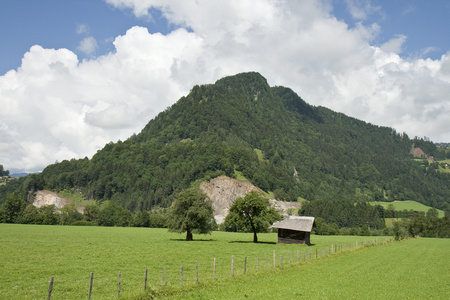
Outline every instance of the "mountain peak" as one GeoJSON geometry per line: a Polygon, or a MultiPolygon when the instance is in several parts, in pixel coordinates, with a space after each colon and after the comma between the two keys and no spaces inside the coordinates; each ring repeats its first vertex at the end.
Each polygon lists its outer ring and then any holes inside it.
{"type": "Polygon", "coordinates": [[[288,201],[322,199],[329,200],[337,198],[370,201],[387,199],[391,201],[404,199],[406,195],[423,203],[438,203],[437,209],[448,204],[441,199],[449,199],[450,191],[442,182],[448,181],[447,177],[412,166],[415,162],[410,159],[411,140],[405,135],[398,134],[390,128],[375,126],[327,109],[309,105],[292,90],[285,87],[270,87],[264,77],[256,72],[248,72],[222,78],[215,83],[193,87],[190,93],[150,121],[140,133],[124,142],[108,144],[90,160],[76,160],[48,166],[39,176],[47,189],[78,189],[89,197],[101,200],[112,200],[133,211],[150,209],[156,206],[169,207],[174,195],[195,182],[209,180],[220,175],[247,180],[259,189],[273,194],[275,199],[288,201]],[[432,197],[421,190],[421,185],[408,185],[422,180],[434,193],[432,197]]]}

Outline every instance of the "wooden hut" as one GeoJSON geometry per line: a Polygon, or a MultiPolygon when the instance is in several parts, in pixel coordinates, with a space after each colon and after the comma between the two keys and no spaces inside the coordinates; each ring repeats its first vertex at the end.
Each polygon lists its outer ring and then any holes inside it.
{"type": "Polygon", "coordinates": [[[275,222],[272,226],[272,228],[278,228],[278,243],[293,244],[310,244],[310,235],[314,222],[315,217],[293,216],[289,216],[288,218],[281,221],[275,222]]]}

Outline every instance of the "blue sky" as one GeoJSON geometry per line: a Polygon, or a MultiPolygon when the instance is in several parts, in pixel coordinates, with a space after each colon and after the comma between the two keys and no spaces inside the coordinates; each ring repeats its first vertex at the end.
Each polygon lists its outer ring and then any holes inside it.
{"type": "Polygon", "coordinates": [[[310,104],[324,106],[376,125],[392,127],[398,132],[420,137],[425,136],[436,142],[450,142],[450,22],[450,1],[408,1],[324,0],[320,1],[170,0],[20,0],[15,1],[0,1],[0,127],[0,164],[12,171],[40,172],[47,164],[67,159],[91,156],[106,143],[124,139],[141,130],[150,119],[188,93],[193,85],[212,83],[221,77],[247,71],[259,71],[271,84],[289,86],[310,104]]]}
{"type": "Polygon", "coordinates": [[[7,1],[0,1],[0,57],[5,58],[0,60],[0,75],[11,69],[16,69],[20,66],[23,55],[34,45],[40,45],[45,48],[66,48],[76,53],[81,59],[101,55],[115,50],[112,43],[115,37],[125,34],[128,29],[134,26],[140,26],[147,27],[150,33],[159,32],[165,34],[173,30],[175,26],[170,26],[165,18],[156,10],[151,11],[153,18],[138,18],[129,10],[116,8],[102,0],[66,0],[62,1],[54,0],[29,0],[7,1]],[[98,47],[94,53],[88,55],[77,49],[81,41],[90,35],[96,39],[98,47]]]}
{"type": "Polygon", "coordinates": [[[333,1],[334,7],[334,12],[337,18],[342,18],[350,27],[354,27],[357,22],[362,22],[366,24],[377,23],[381,27],[379,36],[375,39],[375,44],[380,45],[384,43],[396,35],[405,35],[407,38],[403,46],[404,50],[401,56],[410,57],[422,56],[434,59],[438,59],[450,49],[450,29],[450,1],[442,0],[423,1],[423,0],[388,0],[384,1],[371,1],[370,5],[374,7],[373,11],[369,12],[364,20],[354,18],[351,13],[347,3],[344,1],[333,1]]]}

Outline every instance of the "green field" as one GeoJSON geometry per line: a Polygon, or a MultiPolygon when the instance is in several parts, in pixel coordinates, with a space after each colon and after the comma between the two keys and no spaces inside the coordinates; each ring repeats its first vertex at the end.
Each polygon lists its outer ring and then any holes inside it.
{"type": "MultiPolygon", "coordinates": [[[[78,227],[0,224],[0,293],[2,299],[46,299],[50,277],[55,276],[52,299],[78,299],[88,297],[90,271],[95,273],[92,299],[112,299],[117,297],[118,272],[121,271],[121,299],[140,299],[143,290],[145,269],[148,268],[148,286],[159,296],[186,298],[221,299],[244,298],[246,293],[251,298],[257,298],[271,290],[282,289],[284,280],[289,285],[296,285],[295,289],[285,285],[284,289],[291,291],[287,298],[295,297],[293,292],[302,293],[298,288],[306,286],[306,279],[315,290],[325,284],[321,278],[329,280],[328,284],[343,285],[346,291],[350,284],[366,277],[394,278],[398,284],[415,285],[418,278],[410,278],[412,266],[433,281],[427,287],[432,287],[437,295],[448,295],[449,270],[448,257],[450,240],[420,239],[354,250],[356,243],[368,242],[374,237],[338,236],[311,236],[313,246],[276,244],[276,234],[260,234],[259,239],[262,243],[252,244],[252,234],[214,232],[210,235],[194,235],[195,242],[183,242],[184,235],[169,232],[164,229],[103,227],[78,227]],[[353,247],[353,249],[328,256],[332,244],[339,249],[353,247]],[[439,273],[443,281],[434,280],[423,263],[439,273]],[[234,279],[231,279],[231,255],[235,260],[234,279]],[[199,264],[199,285],[195,284],[196,278],[195,261],[199,264]],[[184,268],[184,286],[180,285],[180,270],[182,264],[184,268]],[[213,259],[216,258],[216,281],[213,280],[213,259]],[[273,269],[273,251],[275,251],[277,268],[273,269]],[[245,257],[247,257],[247,274],[243,275],[245,257]],[[162,285],[162,271],[165,267],[165,286],[162,285]],[[280,256],[283,256],[283,267],[280,272],[280,256]],[[298,249],[300,264],[295,263],[298,249]],[[340,271],[341,263],[347,266],[340,271]],[[257,259],[259,271],[255,270],[257,259]],[[409,264],[405,258],[413,259],[409,264]],[[303,263],[303,252],[306,259],[303,263]],[[253,295],[253,291],[261,291],[253,295]]],[[[388,287],[379,286],[375,289],[384,289],[384,295],[389,295],[392,282],[387,280],[388,287]]],[[[322,298],[331,297],[330,288],[326,288],[322,298]]],[[[313,293],[312,289],[304,291],[305,295],[313,293]]],[[[275,293],[268,298],[278,298],[275,293]]]]}
{"type": "MultiPolygon", "coordinates": [[[[380,205],[387,209],[390,204],[394,205],[396,211],[407,210],[422,211],[426,213],[431,207],[425,205],[415,201],[394,201],[392,202],[369,202],[373,205],[380,205]]],[[[444,211],[438,209],[439,216],[440,218],[444,216],[444,211]]]]}
{"type": "Polygon", "coordinates": [[[308,264],[286,268],[276,273],[266,273],[261,275],[244,277],[225,283],[207,285],[182,293],[167,295],[171,299],[450,299],[450,262],[448,256],[450,248],[450,241],[443,239],[415,239],[376,247],[369,247],[349,253],[341,253],[329,258],[313,261],[308,264]]]}

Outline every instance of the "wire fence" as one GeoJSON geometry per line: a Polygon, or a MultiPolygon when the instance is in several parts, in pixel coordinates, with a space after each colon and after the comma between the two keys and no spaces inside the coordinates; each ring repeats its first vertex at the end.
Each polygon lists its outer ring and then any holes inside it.
{"type": "MultiPolygon", "coordinates": [[[[238,256],[232,255],[229,262],[223,262],[222,266],[229,264],[228,273],[224,267],[218,273],[218,266],[219,262],[215,257],[209,267],[204,267],[201,274],[198,260],[192,267],[192,264],[181,265],[178,270],[169,270],[163,267],[161,271],[161,278],[158,283],[153,282],[152,289],[168,285],[198,285],[200,281],[205,282],[212,280],[240,277],[250,273],[259,273],[276,269],[281,269],[305,263],[313,260],[331,256],[345,251],[349,251],[364,247],[375,246],[388,243],[393,239],[375,239],[369,241],[341,244],[333,244],[327,247],[303,249],[285,252],[281,254],[277,254],[275,250],[264,257],[256,257],[238,256]]],[[[94,272],[91,271],[88,284],[86,284],[88,299],[90,300],[94,292],[94,272]]],[[[148,268],[145,268],[142,279],[142,288],[145,292],[149,287],[148,268]]],[[[119,299],[121,294],[122,278],[121,271],[118,271],[116,295],[119,299]]],[[[55,277],[51,276],[46,300],[50,300],[54,289],[55,277]]],[[[115,291],[111,291],[111,297],[113,297],[115,291]]]]}

